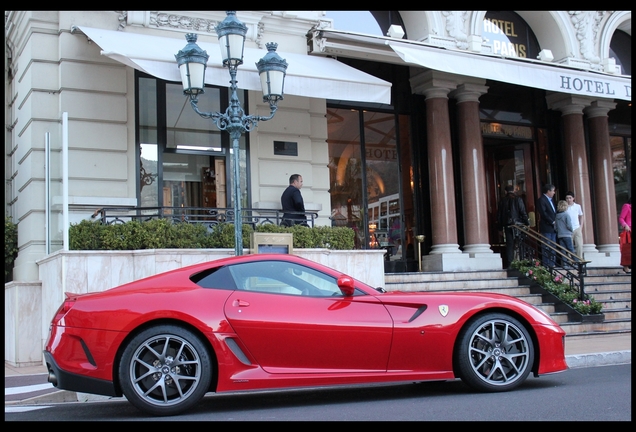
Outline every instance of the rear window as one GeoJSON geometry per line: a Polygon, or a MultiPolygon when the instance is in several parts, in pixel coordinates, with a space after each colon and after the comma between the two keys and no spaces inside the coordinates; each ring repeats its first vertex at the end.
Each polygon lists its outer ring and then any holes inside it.
{"type": "Polygon", "coordinates": [[[216,267],[218,268],[209,269],[191,276],[189,280],[203,288],[223,289],[230,290],[236,290],[237,287],[232,276],[229,271],[228,267],[216,267]]]}

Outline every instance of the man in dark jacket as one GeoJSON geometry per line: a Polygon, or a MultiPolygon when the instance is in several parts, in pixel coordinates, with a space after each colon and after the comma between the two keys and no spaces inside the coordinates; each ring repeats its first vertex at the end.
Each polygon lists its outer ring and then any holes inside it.
{"type": "MultiPolygon", "coordinates": [[[[550,240],[556,243],[556,208],[553,199],[555,192],[555,186],[551,184],[545,184],[542,189],[542,193],[537,202],[537,209],[539,216],[539,232],[550,240]]],[[[554,253],[548,248],[544,246],[542,249],[542,254],[543,264],[549,267],[553,267],[555,263],[554,253]]]]}
{"type": "Polygon", "coordinates": [[[284,213],[281,225],[287,226],[291,226],[295,224],[302,224],[307,225],[305,214],[298,213],[300,212],[305,212],[304,202],[300,190],[303,184],[302,176],[298,174],[292,174],[289,179],[289,186],[286,188],[281,197],[281,205],[284,213]]]}
{"type": "Polygon", "coordinates": [[[514,250],[517,230],[511,226],[519,224],[529,226],[529,219],[522,199],[515,194],[513,185],[505,186],[506,196],[501,199],[498,208],[498,217],[499,225],[505,234],[507,266],[514,260],[514,250]]]}

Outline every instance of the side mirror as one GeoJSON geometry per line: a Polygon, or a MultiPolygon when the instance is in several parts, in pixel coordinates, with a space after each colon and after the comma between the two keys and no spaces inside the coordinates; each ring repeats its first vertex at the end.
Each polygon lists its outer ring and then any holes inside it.
{"type": "Polygon", "coordinates": [[[346,276],[343,275],[338,278],[337,283],[338,286],[341,290],[344,296],[353,296],[355,290],[354,281],[352,277],[346,276]]]}

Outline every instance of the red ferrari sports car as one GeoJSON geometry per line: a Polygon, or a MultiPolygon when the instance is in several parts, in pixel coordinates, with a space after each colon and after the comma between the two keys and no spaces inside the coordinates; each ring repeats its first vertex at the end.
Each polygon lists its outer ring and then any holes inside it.
{"type": "Polygon", "coordinates": [[[188,409],[200,401],[206,393],[364,383],[461,379],[479,391],[508,391],[520,385],[532,371],[535,376],[567,370],[564,352],[564,332],[547,314],[519,299],[497,294],[383,292],[327,267],[293,255],[256,254],[228,258],[182,268],[126,284],[104,292],[79,295],[69,293],[52,320],[44,354],[50,381],[59,389],[113,396],[125,396],[136,408],[154,415],[174,415],[188,409]]]}

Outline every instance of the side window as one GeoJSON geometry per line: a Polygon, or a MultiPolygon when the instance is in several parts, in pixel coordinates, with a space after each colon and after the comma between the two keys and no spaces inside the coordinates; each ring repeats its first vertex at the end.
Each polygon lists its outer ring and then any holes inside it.
{"type": "Polygon", "coordinates": [[[342,295],[335,278],[302,265],[280,261],[266,261],[262,262],[253,262],[231,266],[230,271],[234,277],[239,290],[254,291],[270,293],[318,297],[324,297],[342,295]]]}
{"type": "Polygon", "coordinates": [[[190,277],[191,281],[203,288],[212,288],[221,289],[236,290],[237,288],[236,284],[228,268],[229,267],[218,267],[195,274],[190,277]]]}

